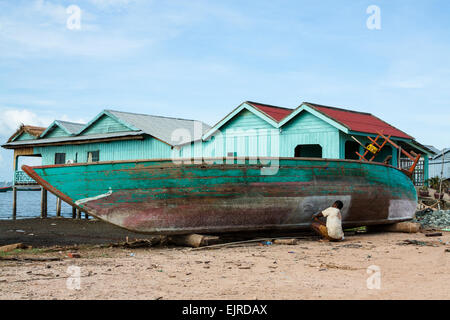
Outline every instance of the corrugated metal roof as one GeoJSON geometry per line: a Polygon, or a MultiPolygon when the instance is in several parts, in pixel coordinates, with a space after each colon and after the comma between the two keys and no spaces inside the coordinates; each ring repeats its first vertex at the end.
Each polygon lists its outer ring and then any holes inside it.
{"type": "Polygon", "coordinates": [[[145,133],[141,131],[130,131],[128,132],[121,132],[100,134],[96,134],[81,136],[56,137],[52,138],[47,138],[32,140],[28,140],[9,142],[1,146],[3,147],[9,147],[20,146],[48,144],[56,143],[84,141],[103,139],[122,137],[131,136],[135,136],[144,135],[145,133]]]}
{"type": "Polygon", "coordinates": [[[57,120],[58,123],[66,128],[67,132],[68,131],[72,134],[76,134],[86,125],[84,124],[71,122],[59,120],[57,120]]]}
{"type": "Polygon", "coordinates": [[[326,106],[305,102],[305,104],[311,107],[344,125],[352,131],[376,134],[380,132],[386,135],[390,135],[395,137],[409,139],[413,140],[413,137],[400,130],[378,118],[369,113],[360,112],[344,109],[326,106]]]}
{"type": "Polygon", "coordinates": [[[432,151],[436,154],[442,153],[440,152],[442,151],[438,149],[431,145],[423,145],[426,147],[430,150],[432,151]]]}
{"type": "Polygon", "coordinates": [[[278,122],[279,122],[287,116],[293,112],[293,109],[269,105],[250,101],[246,101],[246,104],[247,103],[258,109],[278,122]]]}
{"type": "Polygon", "coordinates": [[[212,127],[200,121],[166,117],[132,113],[110,110],[105,110],[123,121],[141,130],[145,133],[161,140],[171,145],[175,145],[179,143],[172,141],[172,135],[177,129],[187,130],[191,137],[191,141],[201,139],[202,135],[212,127]]]}
{"type": "Polygon", "coordinates": [[[441,151],[438,152],[440,153],[438,153],[431,159],[434,159],[432,160],[437,159],[442,157],[442,155],[445,155],[445,158],[444,159],[448,157],[446,156],[449,151],[450,153],[450,148],[445,148],[441,151]]]}

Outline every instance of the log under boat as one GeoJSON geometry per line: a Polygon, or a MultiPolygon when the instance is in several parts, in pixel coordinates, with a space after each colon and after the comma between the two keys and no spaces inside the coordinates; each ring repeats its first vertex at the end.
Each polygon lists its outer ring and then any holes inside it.
{"type": "Polygon", "coordinates": [[[392,166],[379,163],[348,160],[326,159],[282,158],[275,174],[268,175],[263,173],[264,165],[251,163],[248,159],[241,164],[211,164],[201,163],[178,164],[169,159],[157,160],[101,162],[93,164],[71,164],[34,167],[22,166],[23,170],[43,187],[66,202],[95,217],[135,232],[159,234],[213,233],[278,229],[309,229],[312,215],[330,206],[336,199],[345,203],[342,211],[344,227],[350,227],[394,223],[412,219],[417,205],[417,194],[411,179],[400,170],[392,166]]]}

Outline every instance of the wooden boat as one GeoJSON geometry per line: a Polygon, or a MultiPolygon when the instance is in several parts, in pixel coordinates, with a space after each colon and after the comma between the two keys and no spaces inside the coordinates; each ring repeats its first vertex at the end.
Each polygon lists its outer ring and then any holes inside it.
{"type": "Polygon", "coordinates": [[[5,192],[12,191],[13,187],[11,186],[7,186],[9,187],[0,187],[0,192],[5,192]]]}
{"type": "Polygon", "coordinates": [[[309,229],[312,215],[332,205],[335,200],[340,200],[344,203],[343,214],[344,227],[394,223],[412,219],[417,203],[416,191],[409,177],[397,168],[385,164],[350,160],[283,158],[279,161],[279,168],[275,175],[262,175],[263,165],[250,163],[248,159],[242,164],[207,164],[203,162],[196,164],[176,164],[170,159],[156,160],[100,162],[95,164],[71,164],[34,167],[22,166],[23,170],[43,187],[68,203],[93,216],[121,227],[137,232],[161,234],[210,233],[250,230],[289,229],[309,229]]]}

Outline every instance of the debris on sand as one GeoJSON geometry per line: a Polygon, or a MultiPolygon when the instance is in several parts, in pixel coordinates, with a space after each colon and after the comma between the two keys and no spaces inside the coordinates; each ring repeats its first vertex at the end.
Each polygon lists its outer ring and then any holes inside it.
{"type": "Polygon", "coordinates": [[[437,245],[433,243],[428,241],[424,241],[414,240],[406,239],[408,240],[403,240],[403,241],[398,243],[398,245],[413,245],[424,246],[428,246],[437,247],[437,245]]]}
{"type": "Polygon", "coordinates": [[[137,239],[134,241],[128,241],[110,244],[109,247],[116,248],[126,248],[130,249],[141,248],[147,248],[154,247],[154,246],[162,244],[165,240],[161,237],[155,237],[151,239],[137,239]]]}
{"type": "Polygon", "coordinates": [[[421,211],[416,212],[416,215],[413,221],[420,223],[423,228],[437,228],[441,229],[450,227],[450,210],[440,210],[434,211],[430,209],[426,209],[421,211]]]}
{"type": "Polygon", "coordinates": [[[360,248],[364,247],[360,244],[352,243],[348,244],[347,244],[339,246],[341,248],[360,248]]]}
{"type": "Polygon", "coordinates": [[[4,257],[0,256],[0,260],[15,261],[20,261],[39,262],[44,262],[57,261],[61,261],[62,259],[58,257],[25,257],[21,258],[13,257],[4,257]]]}
{"type": "Polygon", "coordinates": [[[441,237],[442,235],[442,233],[440,232],[437,232],[433,233],[428,233],[424,235],[427,237],[441,237]]]}
{"type": "Polygon", "coordinates": [[[0,252],[9,252],[18,249],[25,249],[29,248],[28,246],[23,244],[24,243],[14,243],[16,244],[12,244],[3,246],[0,247],[0,252]]]}

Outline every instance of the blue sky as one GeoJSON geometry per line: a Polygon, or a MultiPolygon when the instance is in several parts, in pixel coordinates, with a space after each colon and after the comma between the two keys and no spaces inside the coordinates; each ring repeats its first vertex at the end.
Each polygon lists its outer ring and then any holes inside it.
{"type": "MultiPolygon", "coordinates": [[[[186,0],[156,1],[132,0],[10,1],[0,0],[0,140],[4,142],[20,123],[47,125],[55,119],[87,122],[103,109],[110,108],[127,111],[195,119],[214,124],[243,101],[250,100],[293,108],[306,101],[370,112],[411,134],[421,143],[434,145],[439,149],[450,146],[450,2],[446,0],[414,1],[410,0],[286,1],[220,1],[186,0]],[[381,11],[381,30],[369,30],[365,24],[370,15],[365,12],[370,5],[377,5],[381,11]],[[76,4],[81,10],[81,30],[69,30],[66,24],[69,15],[65,9],[76,4]]],[[[0,154],[0,180],[10,180],[12,167],[12,152],[1,149],[0,154]]]]}

